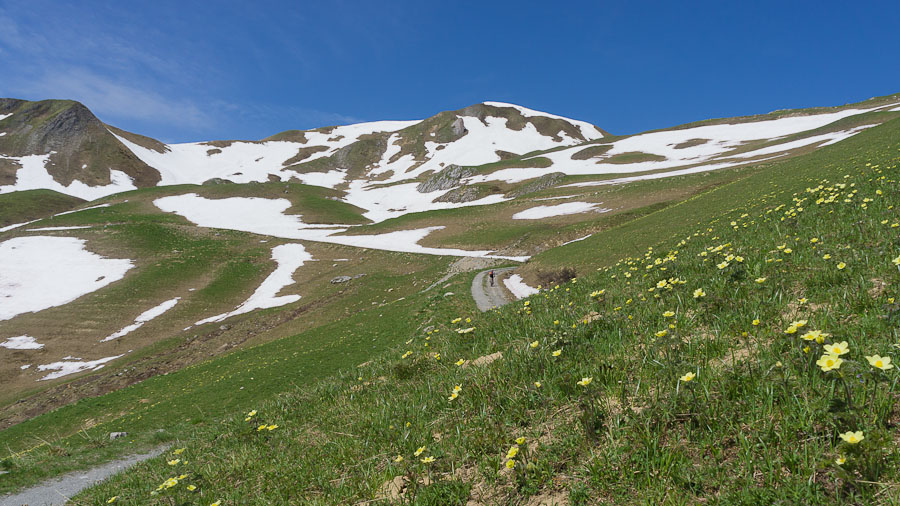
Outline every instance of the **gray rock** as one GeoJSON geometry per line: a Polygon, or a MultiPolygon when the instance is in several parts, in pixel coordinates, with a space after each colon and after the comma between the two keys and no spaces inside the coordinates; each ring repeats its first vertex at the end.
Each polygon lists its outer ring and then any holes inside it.
{"type": "Polygon", "coordinates": [[[461,117],[457,117],[451,124],[451,130],[456,137],[461,136],[467,132],[466,128],[465,128],[463,120],[461,117]]]}
{"type": "Polygon", "coordinates": [[[424,333],[428,333],[433,331],[436,328],[434,327],[436,326],[432,325],[427,327],[423,330],[424,333]]]}
{"type": "Polygon", "coordinates": [[[447,297],[455,295],[455,293],[453,292],[446,292],[443,296],[443,297],[447,297]]]}
{"type": "Polygon", "coordinates": [[[451,190],[442,195],[434,200],[434,202],[442,202],[461,203],[474,201],[482,197],[482,193],[478,188],[470,186],[463,186],[451,190]]]}
{"type": "Polygon", "coordinates": [[[477,172],[473,167],[465,167],[452,164],[434,174],[417,186],[417,191],[421,193],[428,193],[441,190],[447,190],[455,187],[459,185],[461,179],[472,176],[477,172]]]}
{"type": "Polygon", "coordinates": [[[109,434],[109,438],[110,440],[114,440],[120,438],[129,436],[127,432],[113,432],[109,434]]]}
{"type": "Polygon", "coordinates": [[[227,330],[231,329],[231,326],[226,324],[227,325],[222,325],[218,328],[223,331],[227,331],[227,330]]]}
{"type": "Polygon", "coordinates": [[[361,274],[354,275],[352,279],[358,279],[363,277],[367,275],[364,273],[359,273],[361,274]]]}
{"type": "Polygon", "coordinates": [[[338,276],[330,280],[331,285],[332,284],[337,284],[344,283],[349,281],[354,278],[347,276],[338,276]]]}
{"type": "Polygon", "coordinates": [[[566,174],[559,172],[554,172],[552,173],[546,174],[528,183],[507,194],[508,197],[516,197],[530,193],[536,192],[548,188],[558,185],[566,174]]]}

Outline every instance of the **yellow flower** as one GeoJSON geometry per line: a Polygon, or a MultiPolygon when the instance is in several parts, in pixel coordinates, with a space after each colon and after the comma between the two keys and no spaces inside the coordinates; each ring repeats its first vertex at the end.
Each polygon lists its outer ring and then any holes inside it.
{"type": "Polygon", "coordinates": [[[557,357],[561,355],[561,349],[559,349],[554,351],[553,350],[552,355],[553,357],[557,357]]]}
{"type": "Polygon", "coordinates": [[[760,321],[759,319],[755,319],[752,321],[752,325],[755,326],[756,326],[760,325],[760,321]]]}
{"type": "Polygon", "coordinates": [[[221,506],[222,502],[221,500],[217,500],[209,505],[210,506],[221,506]]]}
{"type": "Polygon", "coordinates": [[[897,257],[892,260],[892,263],[897,266],[900,267],[900,256],[897,257]]]}
{"type": "Polygon", "coordinates": [[[421,458],[421,462],[427,464],[434,462],[435,458],[432,456],[428,456],[422,459],[421,458]]]}
{"type": "Polygon", "coordinates": [[[825,347],[826,353],[836,356],[844,355],[849,352],[849,347],[847,341],[842,341],[844,342],[831,344],[825,347]]]}
{"type": "Polygon", "coordinates": [[[167,461],[167,463],[169,466],[173,466],[178,464],[180,463],[180,459],[175,459],[167,461]]]}
{"type": "Polygon", "coordinates": [[[843,465],[846,461],[846,458],[843,456],[838,456],[835,460],[835,464],[839,465],[843,465]]]}
{"type": "Polygon", "coordinates": [[[655,333],[656,337],[663,337],[667,335],[668,333],[668,331],[664,329],[655,333]]]}
{"type": "Polygon", "coordinates": [[[463,359],[459,359],[455,364],[458,366],[462,366],[463,365],[465,361],[463,359]]]}
{"type": "Polygon", "coordinates": [[[785,333],[789,334],[793,334],[797,332],[798,328],[796,325],[790,325],[785,331],[785,333]]]}
{"type": "Polygon", "coordinates": [[[756,283],[761,284],[765,282],[767,278],[765,277],[759,277],[755,279],[755,281],[756,283]]]}
{"type": "Polygon", "coordinates": [[[448,397],[448,401],[452,401],[451,402],[457,398],[459,394],[457,393],[459,392],[454,392],[448,397]]]}
{"type": "Polygon", "coordinates": [[[584,377],[579,381],[576,383],[579,385],[585,387],[589,385],[592,381],[592,377],[584,377]]]}
{"type": "Polygon", "coordinates": [[[266,424],[262,424],[257,427],[257,430],[258,432],[263,430],[266,429],[267,425],[266,424]]]}
{"type": "Polygon", "coordinates": [[[524,436],[522,437],[516,438],[516,443],[520,445],[525,443],[526,439],[524,436]]]}
{"type": "Polygon", "coordinates": [[[827,372],[835,369],[839,369],[843,361],[841,358],[835,355],[825,354],[815,363],[820,367],[823,372],[827,372]]]}
{"type": "Polygon", "coordinates": [[[394,459],[394,462],[398,463],[403,461],[404,459],[404,457],[403,456],[398,454],[394,459]]]}
{"type": "Polygon", "coordinates": [[[451,321],[451,324],[456,324],[462,321],[462,318],[460,317],[457,318],[451,321]]]}
{"type": "Polygon", "coordinates": [[[823,332],[819,330],[813,330],[806,333],[801,336],[802,339],[808,341],[812,341],[814,340],[818,342],[822,342],[825,338],[831,335],[823,332]]]}
{"type": "Polygon", "coordinates": [[[809,353],[811,350],[809,346],[806,346],[802,349],[803,353],[809,353]]]}
{"type": "Polygon", "coordinates": [[[533,350],[533,348],[537,348],[539,345],[539,341],[534,341],[530,343],[530,346],[533,350]]]}
{"type": "Polygon", "coordinates": [[[519,452],[519,448],[516,444],[509,449],[506,459],[512,459],[516,457],[519,452]]]}
{"type": "Polygon", "coordinates": [[[194,485],[188,485],[187,488],[190,491],[194,491],[198,488],[194,485]]]}
{"type": "Polygon", "coordinates": [[[826,260],[827,260],[831,259],[831,255],[826,253],[826,254],[823,255],[823,259],[826,260]]]}
{"type": "Polygon", "coordinates": [[[414,453],[414,456],[418,457],[418,456],[426,450],[426,446],[421,446],[423,447],[419,447],[414,453]]]}
{"type": "Polygon", "coordinates": [[[848,432],[838,435],[841,439],[850,444],[856,444],[863,440],[864,436],[862,431],[858,431],[854,432],[849,430],[848,432]]]}
{"type": "Polygon", "coordinates": [[[473,327],[468,327],[470,328],[462,329],[458,329],[457,332],[459,334],[467,334],[472,332],[477,328],[473,327]]]}
{"type": "Polygon", "coordinates": [[[671,317],[675,315],[675,312],[668,310],[663,313],[663,316],[667,318],[671,317]]]}
{"type": "Polygon", "coordinates": [[[804,327],[809,322],[806,320],[799,320],[795,321],[792,321],[790,325],[795,327],[800,328],[804,327]]]}
{"type": "Polygon", "coordinates": [[[787,254],[788,254],[792,253],[792,249],[790,248],[786,248],[782,251],[787,254]]]}
{"type": "Polygon", "coordinates": [[[408,357],[412,354],[412,351],[407,351],[400,357],[403,359],[407,358],[408,357]]]}
{"type": "Polygon", "coordinates": [[[110,504],[116,502],[118,496],[113,496],[107,500],[107,503],[110,504]]]}
{"type": "Polygon", "coordinates": [[[248,417],[252,417],[256,415],[257,414],[257,410],[253,409],[255,410],[251,410],[246,416],[248,417]]]}
{"type": "Polygon", "coordinates": [[[841,262],[837,264],[837,269],[839,270],[843,270],[846,266],[847,265],[843,262],[841,262]]]}
{"type": "Polygon", "coordinates": [[[692,372],[689,372],[680,377],[680,381],[687,382],[689,382],[696,378],[696,374],[692,372]]]}
{"type": "Polygon", "coordinates": [[[810,239],[810,243],[817,243],[819,239],[815,237],[814,237],[810,239]]]}
{"type": "Polygon", "coordinates": [[[277,429],[279,427],[277,424],[267,425],[266,429],[270,431],[277,429]]]}
{"type": "Polygon", "coordinates": [[[172,453],[175,455],[179,455],[183,453],[186,449],[187,448],[181,448],[174,450],[172,453]]]}
{"type": "Polygon", "coordinates": [[[507,469],[514,469],[514,468],[516,464],[514,460],[507,460],[506,464],[505,465],[507,469]]]}
{"type": "Polygon", "coordinates": [[[701,288],[697,288],[693,293],[693,297],[696,299],[702,298],[702,297],[706,296],[706,295],[705,291],[701,288]]]}
{"type": "Polygon", "coordinates": [[[541,388],[542,384],[540,381],[535,381],[534,384],[536,388],[541,388]]]}
{"type": "Polygon", "coordinates": [[[876,354],[877,355],[869,356],[865,357],[871,366],[878,369],[884,370],[888,370],[893,368],[890,357],[882,357],[876,354]]]}

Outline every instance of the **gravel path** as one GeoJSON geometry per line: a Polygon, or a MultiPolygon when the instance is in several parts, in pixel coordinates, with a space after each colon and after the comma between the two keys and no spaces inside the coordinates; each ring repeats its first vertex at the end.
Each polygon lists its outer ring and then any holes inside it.
{"type": "Polygon", "coordinates": [[[506,304],[510,302],[506,297],[499,278],[502,273],[516,269],[514,266],[509,268],[494,269],[495,277],[495,282],[493,287],[489,286],[489,280],[487,275],[490,270],[480,272],[474,277],[471,289],[472,296],[476,303],[477,308],[483,312],[506,304]]]}
{"type": "Polygon", "coordinates": [[[93,485],[139,462],[156,456],[164,452],[169,447],[165,446],[155,449],[145,454],[132,455],[89,470],[70,473],[25,490],[19,493],[0,497],[0,506],[32,506],[63,505],[71,497],[83,489],[93,485]]]}

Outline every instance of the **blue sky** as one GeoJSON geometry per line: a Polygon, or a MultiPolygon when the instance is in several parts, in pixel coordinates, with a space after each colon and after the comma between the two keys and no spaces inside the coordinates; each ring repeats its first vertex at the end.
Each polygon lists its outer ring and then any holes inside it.
{"type": "Polygon", "coordinates": [[[107,123],[169,142],[216,139],[257,139],[285,130],[384,119],[417,119],[487,100],[505,101],[592,122],[619,135],[709,118],[761,113],[776,109],[841,104],[900,91],[899,39],[900,11],[895,2],[564,2],[552,7],[550,2],[375,2],[371,1],[297,2],[88,1],[0,0],[0,96],[34,99],[67,98],[82,101],[107,123]]]}

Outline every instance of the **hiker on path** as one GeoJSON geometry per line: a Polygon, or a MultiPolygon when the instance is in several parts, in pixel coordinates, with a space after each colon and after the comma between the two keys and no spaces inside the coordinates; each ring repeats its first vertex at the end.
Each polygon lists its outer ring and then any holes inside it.
{"type": "Polygon", "coordinates": [[[490,282],[490,286],[494,287],[494,271],[492,268],[489,273],[490,282]]]}

